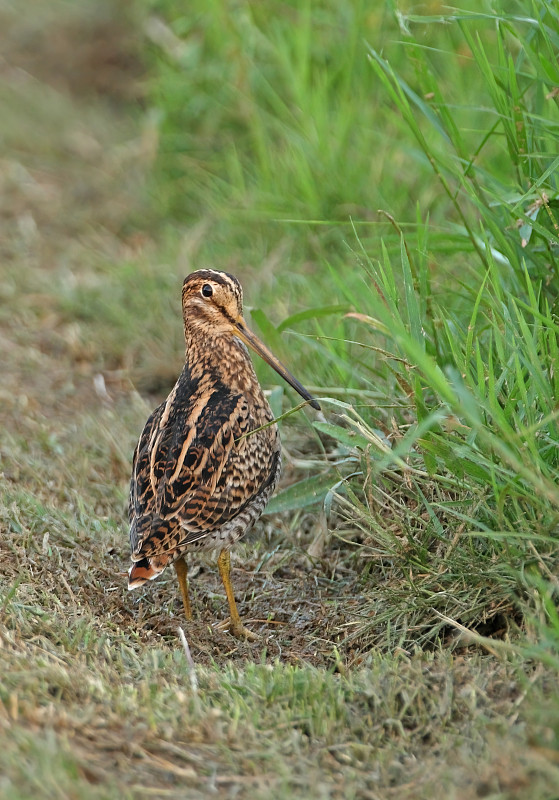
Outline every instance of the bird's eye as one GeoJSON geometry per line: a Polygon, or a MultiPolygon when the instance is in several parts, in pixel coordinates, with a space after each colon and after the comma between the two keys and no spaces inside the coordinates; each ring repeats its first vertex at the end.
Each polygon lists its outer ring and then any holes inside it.
{"type": "Polygon", "coordinates": [[[213,287],[209,284],[204,284],[202,288],[202,295],[205,297],[211,297],[213,294],[213,287]]]}

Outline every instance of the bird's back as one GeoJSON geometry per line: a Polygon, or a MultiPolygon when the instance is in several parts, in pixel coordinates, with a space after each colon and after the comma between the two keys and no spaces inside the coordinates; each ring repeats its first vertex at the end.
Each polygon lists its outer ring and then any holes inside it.
{"type": "Polygon", "coordinates": [[[280,470],[280,448],[276,424],[256,430],[274,419],[259,385],[246,349],[239,341],[229,339],[215,344],[203,353],[189,352],[180,377],[168,397],[148,419],[134,455],[129,504],[130,536],[133,561],[151,559],[162,568],[192,545],[212,547],[230,545],[257,519],[275,488],[280,470]]]}

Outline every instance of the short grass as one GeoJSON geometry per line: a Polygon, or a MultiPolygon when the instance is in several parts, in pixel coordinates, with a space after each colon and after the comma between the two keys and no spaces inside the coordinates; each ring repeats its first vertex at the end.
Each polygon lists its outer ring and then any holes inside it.
{"type": "MultiPolygon", "coordinates": [[[[497,8],[472,0],[457,10],[359,3],[235,3],[140,0],[117,7],[108,3],[41,4],[29,0],[26,16],[8,4],[0,8],[4,45],[0,243],[2,256],[0,320],[0,553],[0,794],[5,797],[478,798],[556,798],[559,793],[558,617],[556,609],[558,504],[557,161],[559,16],[553,4],[520,2],[497,8]],[[240,275],[254,327],[321,399],[323,414],[300,412],[283,420],[284,485],[256,530],[233,554],[234,581],[242,615],[261,638],[255,645],[239,643],[212,627],[227,612],[222,588],[210,561],[191,565],[196,621],[186,627],[172,574],[137,593],[126,593],[127,543],[125,509],[131,454],[144,419],[173,383],[183,358],[178,294],[184,274],[206,264],[240,275]],[[186,654],[178,628],[182,625],[191,651],[186,654]]],[[[278,414],[296,401],[260,363],[256,366],[278,414]]]]}

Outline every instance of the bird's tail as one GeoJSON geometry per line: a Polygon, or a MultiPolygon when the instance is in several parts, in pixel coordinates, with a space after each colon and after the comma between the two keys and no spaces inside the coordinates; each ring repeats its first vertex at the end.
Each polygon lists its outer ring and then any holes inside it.
{"type": "Polygon", "coordinates": [[[131,564],[128,575],[128,589],[131,590],[141,586],[148,581],[156,578],[165,568],[168,562],[161,563],[161,558],[153,559],[145,557],[131,564]]]}

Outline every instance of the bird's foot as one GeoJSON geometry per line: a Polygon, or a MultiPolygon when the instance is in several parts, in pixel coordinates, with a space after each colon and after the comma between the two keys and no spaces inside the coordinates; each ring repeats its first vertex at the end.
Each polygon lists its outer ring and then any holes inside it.
{"type": "Polygon", "coordinates": [[[235,637],[239,639],[243,639],[250,642],[258,641],[260,637],[255,633],[244,626],[240,620],[236,621],[229,618],[213,626],[217,630],[223,632],[228,632],[235,637]]]}

